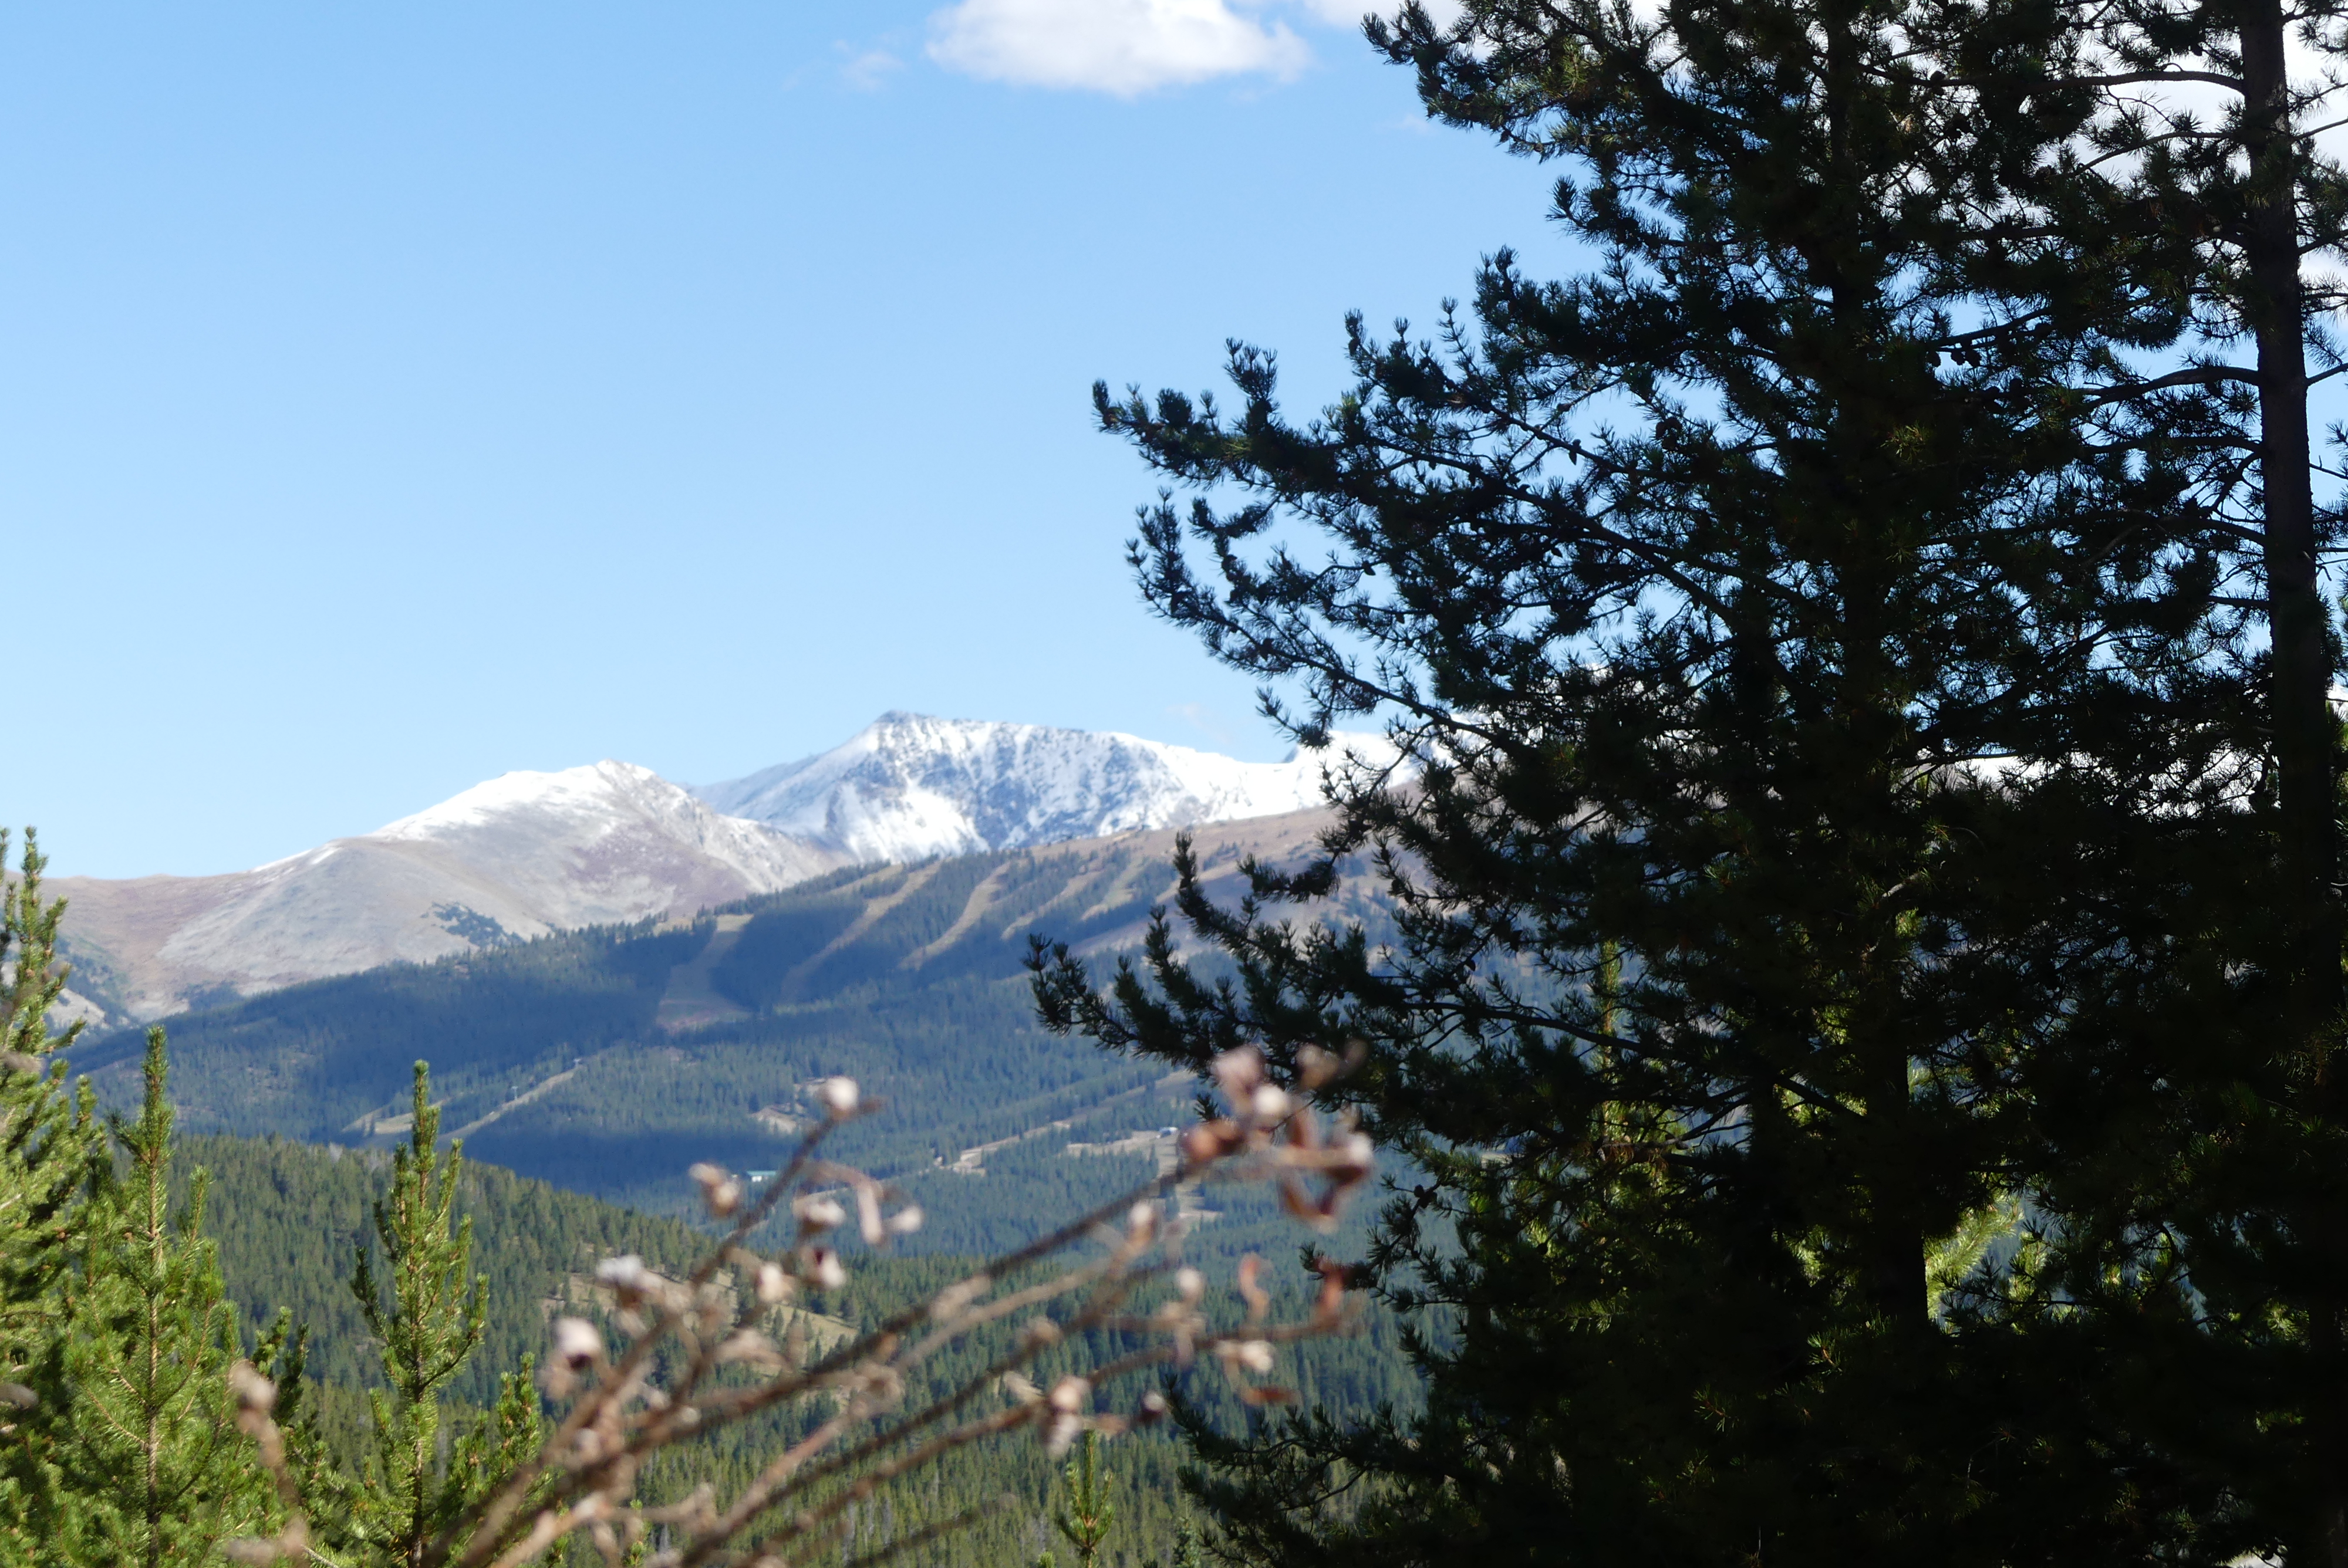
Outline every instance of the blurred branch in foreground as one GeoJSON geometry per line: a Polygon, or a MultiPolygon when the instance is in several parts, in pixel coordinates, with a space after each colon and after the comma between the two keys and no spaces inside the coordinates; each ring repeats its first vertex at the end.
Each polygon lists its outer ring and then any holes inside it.
{"type": "MultiPolygon", "coordinates": [[[[845,1532],[854,1509],[970,1444],[1026,1428],[1056,1456],[1086,1433],[1108,1438],[1161,1419],[1168,1407],[1154,1387],[1119,1409],[1102,1409],[1108,1385],[1154,1368],[1210,1360],[1251,1405],[1287,1402],[1290,1391],[1269,1382],[1278,1346],[1346,1327],[1346,1269],[1323,1258],[1319,1293],[1303,1320],[1274,1323],[1253,1255],[1236,1272],[1245,1319],[1235,1328],[1210,1325],[1203,1276],[1181,1262],[1182,1225],[1162,1204],[1176,1184],[1204,1179],[1275,1184],[1290,1211],[1323,1230],[1371,1174],[1371,1143],[1347,1121],[1332,1125],[1263,1078],[1257,1052],[1245,1047],[1215,1063],[1231,1113],[1188,1128],[1174,1169],[995,1259],[828,1351],[811,1344],[798,1299],[847,1283],[838,1237],[851,1229],[874,1248],[919,1227],[921,1213],[868,1173],[821,1158],[822,1143],[838,1126],[870,1112],[852,1080],[832,1078],[821,1089],[828,1115],[755,1200],[724,1170],[694,1167],[706,1209],[730,1229],[683,1279],[664,1278],[631,1255],[606,1258],[597,1272],[613,1307],[605,1326],[574,1316],[555,1318],[542,1386],[562,1413],[537,1453],[407,1559],[419,1568],[512,1568],[582,1534],[614,1564],[658,1541],[646,1568],[805,1561],[845,1532]],[[636,1482],[654,1456],[768,1413],[797,1408],[815,1419],[727,1497],[707,1482],[670,1506],[642,1507],[636,1482]],[[909,1374],[995,1325],[1016,1326],[998,1355],[927,1401],[908,1406],[909,1374]],[[1030,1375],[1043,1356],[1097,1330],[1116,1348],[1043,1386],[1030,1375]],[[789,1242],[768,1252],[751,1244],[770,1220],[789,1227],[789,1242]]],[[[234,1559],[255,1563],[311,1556],[308,1522],[271,1412],[274,1389],[242,1363],[234,1381],[245,1428],[292,1506],[283,1531],[232,1543],[234,1559]]],[[[872,1565],[970,1522],[966,1513],[911,1532],[857,1563],[872,1565]]]]}

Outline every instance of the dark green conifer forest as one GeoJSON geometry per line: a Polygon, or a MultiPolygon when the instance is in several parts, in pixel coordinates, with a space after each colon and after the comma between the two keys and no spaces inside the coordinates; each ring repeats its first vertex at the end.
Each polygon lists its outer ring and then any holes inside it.
{"type": "MultiPolygon", "coordinates": [[[[713,1248],[710,1223],[644,1215],[466,1159],[445,1137],[430,1077],[417,1064],[405,1132],[389,1150],[215,1134],[174,1137],[164,1031],[148,1031],[139,1113],[101,1118],[85,1084],[77,1098],[57,1069],[30,1070],[76,1037],[49,1035],[43,1021],[63,973],[34,853],[18,878],[8,933],[23,975],[51,977],[26,996],[8,1078],[10,1122],[36,1134],[10,1147],[0,1213],[41,1216],[57,1250],[37,1288],[25,1288],[7,1368],[5,1562],[57,1563],[263,1560],[289,1525],[288,1489],[302,1509],[300,1554],[335,1563],[439,1563],[463,1552],[481,1505],[546,1447],[559,1385],[538,1375],[556,1319],[625,1326],[609,1268],[615,1258],[650,1277],[685,1278],[713,1248]],[[265,1373],[283,1475],[268,1473],[240,1390],[265,1373]]],[[[1059,1460],[1029,1432],[1016,1430],[935,1456],[914,1488],[852,1501],[839,1538],[857,1552],[931,1563],[1026,1563],[1047,1537],[1066,1484],[1059,1460]]],[[[785,1315],[819,1353],[912,1311],[920,1318],[970,1273],[971,1260],[934,1252],[914,1257],[860,1254],[852,1276],[802,1296],[785,1315]]],[[[700,1488],[732,1495],[757,1483],[778,1452],[818,1430],[822,1412],[785,1408],[737,1428],[650,1455],[631,1485],[642,1508],[687,1508],[700,1488]]],[[[1097,1529],[1093,1555],[1111,1565],[1195,1553],[1196,1526],[1179,1499],[1180,1447],[1163,1430],[1121,1443],[1116,1529],[1097,1529]]],[[[1379,1314],[1345,1335],[1302,1347],[1285,1370],[1295,1399],[1347,1410],[1414,1398],[1395,1319],[1379,1314]]],[[[967,1400],[1028,1337],[1004,1325],[928,1360],[908,1392],[915,1400],[967,1400]]],[[[1133,1350],[1132,1335],[1080,1326],[1070,1345],[1034,1364],[1047,1378],[1133,1350]]],[[[1194,1367],[1179,1380],[1233,1430],[1254,1419],[1228,1380],[1194,1367]]],[[[1301,1308],[1310,1280],[1275,1266],[1263,1274],[1265,1302],[1301,1308]]],[[[556,1560],[600,1561],[584,1538],[539,1553],[556,1560]]],[[[619,1554],[634,1562],[669,1537],[657,1527],[619,1554]]],[[[1084,1193],[1130,1189],[1138,1173],[1123,1168],[1084,1193]]],[[[1240,1229],[1227,1253],[1275,1228],[1268,1218],[1240,1229]]],[[[29,1243],[12,1254],[26,1270],[45,1255],[29,1243]]]]}

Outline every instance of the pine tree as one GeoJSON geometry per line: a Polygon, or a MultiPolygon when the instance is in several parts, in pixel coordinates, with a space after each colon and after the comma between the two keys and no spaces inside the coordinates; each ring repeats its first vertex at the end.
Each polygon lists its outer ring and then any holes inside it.
{"type": "MultiPolygon", "coordinates": [[[[66,902],[42,897],[44,858],[28,829],[17,876],[0,895],[0,985],[5,1014],[0,1031],[0,1553],[29,1557],[44,1537],[46,1479],[56,1473],[48,1442],[64,1394],[64,1340],[77,1286],[75,1266],[83,1249],[89,1194],[104,1168],[103,1140],[88,1085],[71,1091],[58,1051],[79,1036],[79,1022],[54,1034],[49,1022],[70,972],[57,958],[58,930],[66,902]]],[[[0,830],[0,866],[5,866],[8,835],[0,830]]]]}
{"type": "Polygon", "coordinates": [[[2228,752],[2251,763],[2223,812],[2227,849],[2131,894],[2162,911],[2173,956],[2128,985],[2089,989],[2032,1092],[2064,1113],[2046,1122],[2054,1151],[2036,1198],[2047,1246],[2035,1297],[2048,1311],[2096,1317],[2096,1334],[2138,1368],[2097,1391],[2105,1419],[2152,1433],[2179,1461],[2223,1477],[2244,1546],[2267,1555],[2348,1568],[2348,1086],[2341,1072],[2348,914],[2341,897],[2343,738],[2333,699],[2343,665],[2322,573],[2339,539],[2339,511],[2316,501],[2311,384],[2339,363],[2324,321],[2343,301],[2329,262],[2348,246],[2348,172],[2308,128],[2336,114],[2337,87],[2289,79],[2292,38],[2334,69],[2344,46],[2336,8],[2253,4],[2124,5],[2097,15],[2106,105],[2092,133],[2106,161],[2130,169],[2128,200],[2190,241],[2197,352],[2147,365],[2145,375],[2219,388],[2227,416],[2203,436],[2240,469],[2224,499],[2237,541],[2211,593],[2237,622],[2214,668],[2230,687],[2228,752]]]}
{"type": "Polygon", "coordinates": [[[269,1327],[259,1335],[251,1360],[273,1387],[275,1396],[270,1409],[313,1537],[346,1538],[354,1489],[351,1479],[339,1465],[321,1427],[317,1391],[308,1377],[310,1326],[296,1322],[290,1309],[281,1307],[269,1327]]]}
{"type": "Polygon", "coordinates": [[[1165,925],[1103,994],[1065,949],[1036,956],[1045,1022],[1191,1067],[1251,1040],[1292,1081],[1301,1048],[1365,1040],[1365,1070],[1333,1091],[1419,1168],[1368,1260],[1398,1306],[1449,1307],[1457,1341],[1420,1340],[1430,1408],[1416,1422],[1306,1423],[1258,1442],[1192,1433],[1236,1477],[1210,1490],[1234,1550],[1263,1562],[2120,1561],[2207,1549],[2223,1491],[2128,1428],[2082,1418],[2078,1381],[2112,1370],[2060,1315],[2001,1310],[2010,1266],[1982,1238],[2012,1225],[2047,1153],[2032,1084],[2086,970],[2176,958],[2139,927],[2172,912],[2110,868],[2223,859],[2230,695],[2209,599],[2230,546],[2228,405],[2193,380],[2147,387],[2134,367],[2185,336],[2191,249],[2071,145],[2096,116],[2078,19],[2062,9],[1807,0],[1681,3],[1652,15],[1593,1],[1475,0],[1448,32],[1414,7],[1371,36],[1419,74],[1434,112],[1571,167],[1556,215],[1601,257],[1582,277],[1544,285],[1501,254],[1429,342],[1349,329],[1356,386],[1316,421],[1284,416],[1270,357],[1233,348],[1241,406],[1096,391],[1102,421],[1198,500],[1146,510],[1133,557],[1151,601],[1228,662],[1294,693],[1266,707],[1309,745],[1349,714],[1387,714],[1415,775],[1344,779],[1326,857],[1217,908],[1182,854],[1181,915],[1237,975],[1194,973],[1165,925]],[[1355,874],[1392,897],[1390,929],[1282,920],[1355,874]],[[1334,1466],[1363,1504],[1331,1515],[1334,1466]]]}
{"type": "Polygon", "coordinates": [[[203,1559],[222,1540],[257,1532],[268,1524],[273,1494],[236,1423],[227,1369],[242,1356],[233,1305],[224,1298],[214,1245],[202,1235],[208,1178],[197,1171],[184,1209],[173,1215],[169,1196],[171,1126],[163,1030],[149,1030],[141,1111],[137,1122],[115,1127],[128,1167],[89,1232],[86,1276],[65,1360],[72,1389],[56,1453],[64,1495],[55,1561],[149,1565],[203,1559]]]}
{"type": "Polygon", "coordinates": [[[1109,1494],[1110,1477],[1098,1467],[1098,1433],[1086,1431],[1077,1454],[1071,1456],[1063,1471],[1064,1500],[1055,1512],[1054,1525],[1076,1553],[1076,1568],[1097,1568],[1101,1549],[1116,1522],[1115,1503],[1109,1494]]]}
{"type": "Polygon", "coordinates": [[[385,1276],[379,1280],[373,1251],[361,1244],[350,1285],[382,1356],[388,1390],[371,1394],[372,1445],[354,1494],[344,1544],[386,1563],[420,1564],[466,1509],[500,1482],[541,1440],[541,1408],[527,1368],[506,1376],[498,1405],[468,1431],[444,1446],[443,1392],[481,1342],[486,1316],[486,1276],[469,1275],[472,1221],[454,1216],[462,1168],[460,1145],[438,1148],[438,1113],[430,1100],[427,1065],[417,1062],[409,1144],[395,1152],[390,1187],[375,1205],[375,1227],[385,1276]]]}

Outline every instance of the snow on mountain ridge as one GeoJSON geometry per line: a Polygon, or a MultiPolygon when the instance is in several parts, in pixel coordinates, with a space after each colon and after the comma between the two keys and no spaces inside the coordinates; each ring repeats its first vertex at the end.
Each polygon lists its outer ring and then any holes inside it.
{"type": "MultiPolygon", "coordinates": [[[[889,713],[839,748],[798,763],[693,793],[634,764],[611,761],[555,772],[511,772],[366,834],[343,838],[248,871],[205,877],[61,878],[52,885],[74,902],[67,938],[90,977],[107,976],[108,1013],[155,1019],[222,989],[244,994],[400,960],[422,961],[561,929],[693,912],[789,886],[840,866],[1016,847],[1292,812],[1322,804],[1322,774],[1345,749],[1259,764],[1127,735],[889,713]]],[[[1375,737],[1340,737],[1367,756],[1392,755],[1375,737]]]]}
{"type": "Polygon", "coordinates": [[[1331,751],[1262,764],[1121,733],[983,721],[954,721],[892,711],[833,751],[694,792],[716,808],[828,846],[859,861],[907,860],[1285,813],[1322,804],[1323,772],[1350,748],[1374,759],[1393,754],[1382,737],[1346,735],[1331,751]]]}
{"type": "MultiPolygon", "coordinates": [[[[574,856],[601,855],[615,866],[643,860],[648,845],[678,846],[738,876],[751,892],[776,891],[827,867],[830,858],[758,824],[718,813],[684,788],[637,764],[610,761],[550,773],[518,771],[499,776],[365,835],[364,841],[462,844],[468,862],[517,858],[508,874],[528,879],[550,848],[559,847],[574,856]],[[644,843],[615,853],[608,840],[634,834],[644,843]],[[518,838],[510,847],[499,844],[501,835],[518,838]]],[[[635,917],[600,913],[592,918],[635,917]]]]}
{"type": "Polygon", "coordinates": [[[363,836],[389,839],[436,837],[449,830],[483,826],[499,815],[515,811],[551,808],[584,815],[641,795],[662,782],[651,770],[633,764],[610,761],[553,772],[513,771],[478,784],[439,803],[396,820],[363,836]]]}
{"type": "Polygon", "coordinates": [[[788,886],[841,864],[839,854],[713,810],[681,787],[633,764],[607,762],[555,773],[510,773],[369,834],[341,839],[246,872],[201,878],[61,879],[76,907],[68,938],[96,954],[120,980],[114,1004],[133,1018],[162,1017],[182,1006],[188,994],[224,987],[243,994],[396,961],[421,961],[560,929],[681,914],[788,886]]]}

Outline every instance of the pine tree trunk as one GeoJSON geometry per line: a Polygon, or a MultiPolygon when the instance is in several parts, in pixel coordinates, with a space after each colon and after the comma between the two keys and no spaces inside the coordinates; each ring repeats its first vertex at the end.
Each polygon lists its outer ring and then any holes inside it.
{"type": "Polygon", "coordinates": [[[167,1327],[162,1301],[158,1292],[166,1264],[165,1254],[168,1244],[164,1173],[149,1163],[143,1172],[145,1205],[143,1247],[147,1256],[144,1359],[144,1548],[147,1568],[162,1568],[163,1490],[161,1476],[164,1409],[160,1390],[165,1369],[167,1327]]]}
{"type": "MultiPolygon", "coordinates": [[[[2280,778],[2281,842],[2279,894],[2289,901],[2289,983],[2286,1051],[2321,1062],[2343,1007],[2343,936],[2337,894],[2339,757],[2329,702],[2331,657],[2318,566],[2294,165],[2286,52],[2286,23],[2280,0],[2247,0],[2241,27],[2246,142],[2252,174],[2245,251],[2251,278],[2260,402],[2260,457],[2265,514],[2263,552],[2272,654],[2270,717],[2280,778]]],[[[2323,1289],[2308,1307],[2321,1388],[2310,1431],[2312,1468],[2321,1479],[2316,1525],[2329,1568],[2348,1568],[2348,1411],[2343,1410],[2342,1306],[2336,1289],[2323,1289]]],[[[2337,1090],[2327,1069],[2318,1080],[2318,1115],[2335,1118],[2337,1090]]],[[[2326,1214],[2321,1229],[2335,1257],[2348,1234],[2335,1214],[2326,1214]]]]}
{"type": "MultiPolygon", "coordinates": [[[[1875,1169],[1858,1173],[1867,1189],[1869,1214],[1861,1287],[1885,1324],[1905,1329],[1930,1322],[1913,1159],[1906,1131],[1911,1092],[1908,1043],[1897,1025],[1897,979],[1876,974],[1869,957],[1858,958],[1859,1039],[1868,1082],[1864,1107],[1875,1169]]],[[[1870,550],[1873,539],[1862,528],[1853,532],[1850,557],[1842,563],[1841,604],[1845,696],[1844,741],[1853,756],[1879,760],[1879,743],[1891,740],[1886,713],[1895,684],[1889,633],[1881,614],[1894,571],[1870,550]]],[[[1860,183],[1851,141],[1850,107],[1860,90],[1853,17],[1846,6],[1822,6],[1826,46],[1825,102],[1832,189],[1851,190],[1860,183]]],[[[1836,414],[1838,445],[1862,462],[1888,436],[1880,405],[1846,398],[1836,414]]],[[[1879,294],[1872,282],[1854,282],[1829,271],[1830,292],[1842,344],[1866,342],[1865,303],[1879,294]]],[[[1866,821],[1872,813],[1896,818],[1893,780],[1873,762],[1848,787],[1869,798],[1844,820],[1866,821]]],[[[1853,847],[1853,870],[1859,871],[1861,851],[1853,847]]],[[[1839,498],[1857,508],[1857,499],[1846,494],[1839,498]]]]}

